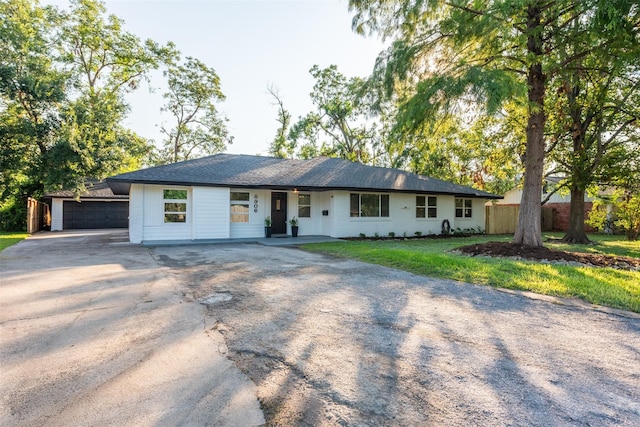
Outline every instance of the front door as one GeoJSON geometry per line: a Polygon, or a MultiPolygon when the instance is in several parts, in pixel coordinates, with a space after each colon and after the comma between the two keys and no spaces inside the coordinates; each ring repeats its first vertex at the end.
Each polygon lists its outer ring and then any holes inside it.
{"type": "Polygon", "coordinates": [[[281,192],[271,192],[271,208],[272,230],[272,234],[286,234],[287,228],[287,193],[281,192]]]}

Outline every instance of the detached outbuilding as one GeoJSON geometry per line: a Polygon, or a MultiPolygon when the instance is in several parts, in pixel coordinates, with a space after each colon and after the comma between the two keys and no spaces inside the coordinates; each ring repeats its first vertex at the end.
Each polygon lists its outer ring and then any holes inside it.
{"type": "Polygon", "coordinates": [[[106,179],[115,196],[129,196],[129,233],[132,244],[153,241],[251,238],[264,237],[264,218],[271,217],[273,235],[290,235],[289,219],[298,218],[299,235],[319,235],[335,237],[386,235],[393,231],[396,235],[439,234],[443,227],[466,229],[481,229],[485,226],[484,205],[487,200],[502,197],[471,188],[395,169],[368,166],[340,159],[321,157],[309,160],[299,160],[243,155],[218,154],[211,156],[122,174],[106,179]]]}
{"type": "Polygon", "coordinates": [[[51,230],[56,231],[74,229],[95,229],[128,228],[129,204],[129,197],[125,195],[115,195],[105,181],[91,181],[86,183],[87,191],[78,196],[72,191],[63,191],[47,194],[46,197],[51,199],[51,230]]]}

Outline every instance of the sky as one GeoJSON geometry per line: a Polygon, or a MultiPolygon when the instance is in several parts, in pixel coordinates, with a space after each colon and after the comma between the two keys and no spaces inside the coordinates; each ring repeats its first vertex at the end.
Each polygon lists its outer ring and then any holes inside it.
{"type": "MultiPolygon", "coordinates": [[[[308,71],[315,63],[323,68],[335,64],[344,75],[366,77],[371,73],[376,57],[385,48],[379,39],[357,35],[351,29],[352,16],[346,0],[247,0],[228,1],[208,0],[114,0],[105,2],[108,12],[117,16],[125,21],[125,29],[143,39],[150,38],[159,43],[174,42],[183,55],[197,58],[217,71],[226,100],[219,105],[220,112],[229,119],[228,128],[235,141],[226,148],[228,153],[265,155],[278,127],[277,112],[273,97],[266,92],[271,85],[277,89],[286,109],[291,113],[293,122],[313,109],[309,96],[314,83],[308,71]]],[[[132,110],[124,125],[144,137],[153,139],[158,143],[163,139],[158,126],[163,119],[159,110],[163,103],[161,86],[163,82],[161,72],[152,75],[152,83],[157,89],[151,94],[144,86],[128,97],[132,110]]],[[[53,1],[57,5],[67,7],[65,1],[53,1]]]]}

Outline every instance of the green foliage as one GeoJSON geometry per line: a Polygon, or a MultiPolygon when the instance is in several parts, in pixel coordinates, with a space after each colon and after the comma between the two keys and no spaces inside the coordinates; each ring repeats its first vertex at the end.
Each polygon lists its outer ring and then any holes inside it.
{"type": "Polygon", "coordinates": [[[163,148],[159,155],[158,163],[165,163],[176,162],[200,156],[214,154],[224,150],[227,143],[231,143],[226,126],[226,119],[219,116],[215,103],[226,99],[220,88],[220,80],[214,69],[209,67],[196,58],[187,57],[183,64],[169,63],[168,67],[164,74],[167,79],[169,90],[163,94],[166,102],[162,110],[170,113],[173,117],[173,123],[171,127],[162,125],[161,130],[166,136],[163,148]]]}
{"type": "Polygon", "coordinates": [[[291,122],[291,115],[284,107],[284,103],[277,90],[273,87],[268,87],[268,93],[273,97],[278,108],[277,121],[279,125],[274,139],[270,145],[268,152],[271,155],[278,158],[292,158],[295,150],[295,141],[291,140],[289,137],[291,122]]]}
{"type": "MultiPolygon", "coordinates": [[[[584,240],[583,203],[582,193],[592,185],[611,185],[633,174],[631,166],[638,162],[640,143],[636,122],[640,115],[640,65],[637,60],[640,55],[640,28],[637,24],[638,10],[633,14],[618,16],[620,22],[601,34],[598,28],[598,38],[590,32],[593,22],[589,20],[577,20],[571,23],[567,32],[558,35],[559,48],[555,50],[559,61],[567,61],[577,56],[580,60],[571,60],[572,66],[559,70],[548,83],[553,89],[547,97],[547,109],[549,113],[550,158],[553,171],[566,177],[565,184],[574,195],[573,199],[580,204],[572,203],[571,223],[565,239],[576,241],[584,240]]],[[[601,5],[600,13],[616,14],[620,5],[613,7],[601,5]]]]}
{"type": "Polygon", "coordinates": [[[116,173],[139,168],[152,149],[146,140],[121,125],[128,112],[128,106],[124,101],[124,95],[138,88],[151,70],[176,58],[178,54],[172,43],[162,46],[150,40],[143,40],[124,30],[123,21],[113,15],[107,16],[104,4],[97,0],[73,0],[69,11],[61,11],[51,6],[42,6],[35,0],[0,0],[0,138],[0,194],[3,230],[24,226],[24,212],[27,196],[40,197],[47,191],[69,189],[81,194],[86,178],[102,178],[116,173]]]}
{"type": "Polygon", "coordinates": [[[625,232],[628,240],[637,240],[640,235],[640,194],[625,194],[619,190],[606,200],[599,199],[594,202],[589,217],[586,221],[588,225],[600,230],[613,229],[614,226],[625,232]]]}
{"type": "MultiPolygon", "coordinates": [[[[418,139],[452,114],[467,117],[474,114],[493,116],[502,112],[506,102],[515,101],[526,109],[525,119],[521,125],[525,143],[520,153],[524,160],[524,192],[515,239],[519,244],[542,245],[539,220],[541,187],[545,156],[546,96],[551,81],[566,70],[574,70],[584,57],[584,52],[562,56],[562,50],[568,45],[579,45],[585,48],[618,43],[620,29],[637,22],[638,9],[622,2],[588,1],[583,2],[526,0],[515,2],[511,0],[460,2],[409,0],[350,0],[350,9],[355,10],[354,29],[359,33],[371,32],[393,40],[388,50],[379,56],[372,79],[380,94],[396,104],[398,113],[393,132],[404,137],[417,133],[418,139]],[[602,31],[606,18],[619,17],[620,23],[605,25],[606,31],[602,31]],[[579,22],[582,28],[575,33],[573,26],[579,22]]],[[[437,149],[437,143],[432,141],[424,153],[445,164],[450,150],[437,149]]],[[[393,151],[401,154],[407,152],[400,147],[393,151]]]]}
{"type": "Polygon", "coordinates": [[[374,163],[379,154],[379,145],[380,139],[376,124],[366,122],[370,108],[364,95],[365,81],[359,78],[348,78],[339,72],[335,65],[322,69],[316,65],[309,71],[316,81],[310,97],[316,109],[298,120],[291,128],[288,137],[299,150],[298,157],[309,158],[321,155],[341,158],[364,163],[374,163]]]}
{"type": "Polygon", "coordinates": [[[6,232],[0,232],[0,251],[1,251],[10,246],[28,237],[28,234],[24,233],[6,232]]]}

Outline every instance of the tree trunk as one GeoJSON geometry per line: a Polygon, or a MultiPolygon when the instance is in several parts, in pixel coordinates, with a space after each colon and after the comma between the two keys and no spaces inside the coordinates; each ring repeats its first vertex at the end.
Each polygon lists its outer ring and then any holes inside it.
{"type": "Polygon", "coordinates": [[[571,191],[570,217],[568,230],[562,240],[565,242],[571,243],[588,244],[590,241],[585,232],[584,222],[585,218],[584,211],[584,197],[585,191],[582,189],[572,188],[571,191]]]}
{"type": "MultiPolygon", "coordinates": [[[[529,116],[526,133],[527,139],[526,143],[524,185],[518,220],[513,243],[534,246],[542,246],[541,211],[542,183],[545,151],[544,130],[546,119],[544,111],[545,84],[546,76],[544,75],[541,62],[530,65],[528,72],[528,84],[529,116]]],[[[542,37],[541,10],[540,4],[534,4],[527,9],[528,18],[527,25],[528,37],[527,50],[539,58],[543,55],[542,37]]]]}

